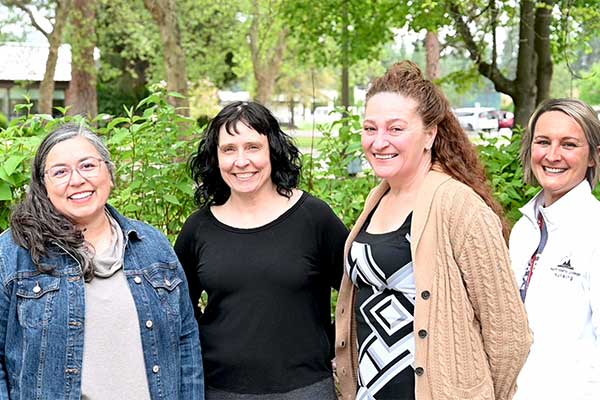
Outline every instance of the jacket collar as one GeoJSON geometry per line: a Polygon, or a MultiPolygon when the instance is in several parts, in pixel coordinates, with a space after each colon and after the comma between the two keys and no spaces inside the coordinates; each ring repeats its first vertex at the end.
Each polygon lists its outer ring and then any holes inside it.
{"type": "Polygon", "coordinates": [[[529,219],[536,224],[538,206],[548,230],[549,231],[555,230],[560,225],[573,221],[574,214],[580,211],[584,211],[586,208],[581,206],[591,197],[591,186],[585,178],[583,181],[568,192],[550,206],[546,207],[542,207],[544,191],[540,191],[537,195],[526,204],[519,209],[523,215],[529,219]]]}
{"type": "Polygon", "coordinates": [[[136,239],[140,240],[143,239],[143,236],[139,234],[138,230],[136,229],[131,220],[125,217],[118,212],[115,208],[108,204],[106,204],[106,208],[110,214],[117,222],[121,228],[125,237],[131,239],[136,239]]]}
{"type": "MultiPolygon", "coordinates": [[[[427,174],[422,184],[417,197],[415,209],[413,211],[411,226],[411,247],[415,250],[423,231],[430,212],[434,196],[438,188],[445,182],[451,179],[450,175],[445,174],[436,163],[427,174]]],[[[352,241],[356,236],[365,222],[371,212],[376,206],[385,193],[389,190],[389,183],[384,180],[371,192],[367,199],[363,210],[350,234],[350,240],[348,240],[346,252],[348,251],[352,241]]]]}

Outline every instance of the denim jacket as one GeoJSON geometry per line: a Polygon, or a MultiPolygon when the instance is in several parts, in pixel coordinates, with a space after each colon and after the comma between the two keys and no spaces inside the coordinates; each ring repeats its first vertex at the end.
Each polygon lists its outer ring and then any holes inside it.
{"type": "MultiPolygon", "coordinates": [[[[79,400],[81,396],[81,374],[84,341],[85,287],[80,264],[58,245],[42,263],[51,266],[52,272],[41,274],[33,263],[28,250],[16,244],[9,230],[0,234],[0,400],[49,400],[66,399],[79,400]]],[[[155,229],[143,223],[125,218],[108,205],[108,210],[122,228],[125,239],[124,270],[137,310],[149,389],[152,400],[204,400],[203,372],[198,330],[184,273],[168,240],[155,229]]]]}

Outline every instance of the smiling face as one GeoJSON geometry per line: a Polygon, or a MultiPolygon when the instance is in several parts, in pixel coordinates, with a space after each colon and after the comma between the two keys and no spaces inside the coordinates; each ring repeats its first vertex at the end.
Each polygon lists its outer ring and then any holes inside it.
{"type": "Polygon", "coordinates": [[[595,164],[590,157],[589,144],[581,127],[573,118],[559,111],[549,111],[540,116],[535,126],[531,148],[531,167],[534,175],[544,191],[545,205],[549,206],[584,180],[588,168],[595,164]]]}
{"type": "Polygon", "coordinates": [[[415,100],[396,93],[383,92],[375,95],[368,100],[365,112],[365,119],[363,124],[362,145],[366,156],[377,176],[390,182],[395,181],[411,181],[421,169],[428,168],[431,162],[431,152],[424,149],[431,149],[437,129],[425,129],[422,118],[417,112],[417,104],[415,100]]]}
{"type": "Polygon", "coordinates": [[[96,176],[85,178],[74,169],[78,167],[89,167],[81,164],[83,160],[90,159],[102,159],[94,145],[84,137],[78,136],[58,143],[49,151],[44,167],[45,174],[44,181],[49,199],[57,210],[78,225],[83,226],[89,225],[104,217],[104,209],[111,191],[113,184],[108,168],[104,162],[99,162],[99,171],[96,176]],[[73,169],[70,179],[62,183],[56,183],[48,177],[49,169],[62,166],[73,169]]]}
{"type": "Polygon", "coordinates": [[[271,180],[271,167],[268,137],[238,121],[235,128],[236,132],[228,133],[224,125],[219,131],[218,158],[219,168],[224,181],[230,189],[232,196],[255,195],[266,190],[276,190],[271,180]]]}

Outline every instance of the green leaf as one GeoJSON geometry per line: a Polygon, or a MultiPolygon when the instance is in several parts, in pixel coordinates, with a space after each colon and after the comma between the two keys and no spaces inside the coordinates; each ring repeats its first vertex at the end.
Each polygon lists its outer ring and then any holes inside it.
{"type": "Polygon", "coordinates": [[[110,138],[108,141],[108,144],[113,145],[118,145],[122,143],[128,136],[129,135],[129,131],[128,130],[123,128],[120,128],[116,130],[116,131],[110,138]]]}
{"type": "Polygon", "coordinates": [[[55,109],[61,113],[62,115],[66,115],[67,111],[69,107],[61,107],[57,106],[53,108],[55,109]]]}
{"type": "Polygon", "coordinates": [[[125,117],[117,117],[119,118],[115,118],[108,124],[107,129],[110,130],[114,129],[116,126],[122,123],[130,121],[129,120],[129,119],[125,117]]]}
{"type": "Polygon", "coordinates": [[[193,196],[195,191],[191,183],[191,181],[189,184],[180,182],[176,186],[181,192],[189,196],[193,196]]]}
{"type": "Polygon", "coordinates": [[[15,156],[17,155],[9,157],[9,159],[4,162],[3,166],[5,171],[7,175],[12,175],[18,167],[23,160],[25,160],[26,156],[15,156]]]}
{"type": "Polygon", "coordinates": [[[185,96],[177,92],[168,92],[168,96],[184,99],[186,98],[185,96]]]}
{"type": "Polygon", "coordinates": [[[10,187],[6,182],[0,181],[0,201],[11,201],[12,199],[12,193],[10,187]]]}
{"type": "Polygon", "coordinates": [[[170,194],[164,194],[163,197],[166,201],[172,204],[177,205],[181,205],[178,199],[174,195],[170,194]]]}

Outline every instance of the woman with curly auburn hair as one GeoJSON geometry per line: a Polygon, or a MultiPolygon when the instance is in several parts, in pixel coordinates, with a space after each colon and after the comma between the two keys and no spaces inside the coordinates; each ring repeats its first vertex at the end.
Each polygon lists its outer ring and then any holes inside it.
{"type": "Polygon", "coordinates": [[[343,244],[349,232],[325,202],[297,189],[301,169],[299,151],[268,109],[255,102],[235,102],[225,107],[210,123],[190,163],[193,177],[197,183],[196,200],[201,208],[187,220],[174,246],[188,277],[192,302],[197,303],[203,290],[207,293],[208,301],[205,310],[195,309],[199,324],[206,378],[206,399],[211,400],[287,400],[308,399],[335,400],[331,360],[333,356],[333,329],[330,310],[331,288],[339,288],[342,275],[343,244]]]}
{"type": "Polygon", "coordinates": [[[444,94],[431,81],[424,79],[418,66],[407,60],[391,67],[384,76],[375,79],[368,91],[362,137],[364,152],[373,169],[382,181],[368,196],[364,209],[345,244],[345,269],[336,312],[336,352],[337,372],[343,399],[409,399],[426,400],[459,399],[482,400],[487,399],[508,400],[514,395],[516,378],[526,358],[531,341],[526,317],[510,267],[505,241],[508,231],[500,207],[494,200],[474,147],[459,125],[444,94]]]}

